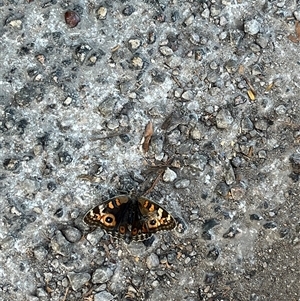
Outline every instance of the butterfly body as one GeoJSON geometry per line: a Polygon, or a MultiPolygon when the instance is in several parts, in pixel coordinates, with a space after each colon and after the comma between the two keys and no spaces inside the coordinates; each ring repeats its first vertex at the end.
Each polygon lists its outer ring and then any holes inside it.
{"type": "Polygon", "coordinates": [[[176,227],[175,219],[164,209],[156,203],[146,198],[127,195],[121,195],[110,199],[88,211],[84,217],[84,221],[87,225],[100,227],[107,231],[107,233],[115,237],[123,238],[128,243],[133,240],[138,241],[146,240],[152,236],[152,234],[162,230],[170,230],[176,227]]]}

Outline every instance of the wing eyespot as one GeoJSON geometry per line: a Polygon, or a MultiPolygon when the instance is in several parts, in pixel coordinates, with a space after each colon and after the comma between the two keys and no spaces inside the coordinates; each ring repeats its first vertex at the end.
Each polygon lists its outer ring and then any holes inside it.
{"type": "Polygon", "coordinates": [[[125,226],[121,226],[119,227],[119,231],[121,234],[125,234],[126,230],[125,226]]]}

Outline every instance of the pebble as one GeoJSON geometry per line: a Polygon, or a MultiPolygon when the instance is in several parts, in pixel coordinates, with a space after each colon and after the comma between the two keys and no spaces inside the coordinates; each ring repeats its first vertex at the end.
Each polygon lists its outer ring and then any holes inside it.
{"type": "Polygon", "coordinates": [[[158,256],[154,253],[152,253],[147,257],[146,262],[146,264],[148,268],[149,270],[150,268],[150,270],[159,266],[159,260],[158,256]]]}
{"type": "Polygon", "coordinates": [[[193,140],[200,140],[202,136],[202,135],[200,131],[197,127],[194,127],[192,130],[191,128],[190,135],[193,140]]]}
{"type": "Polygon", "coordinates": [[[63,105],[67,106],[71,104],[73,100],[69,95],[63,102],[63,105]]]}
{"type": "Polygon", "coordinates": [[[88,234],[87,234],[86,238],[89,243],[94,246],[96,246],[104,235],[105,234],[103,230],[99,228],[96,229],[96,230],[88,234]]]}
{"type": "Polygon", "coordinates": [[[184,91],[181,96],[182,99],[187,101],[191,101],[189,100],[193,99],[193,95],[192,91],[188,90],[186,91],[184,91]]]}
{"type": "Polygon", "coordinates": [[[188,187],[190,184],[190,180],[186,179],[181,179],[183,180],[179,180],[174,184],[175,188],[179,189],[183,189],[188,187]]]}
{"type": "Polygon", "coordinates": [[[244,187],[239,186],[236,186],[232,187],[230,191],[231,191],[231,195],[234,200],[241,200],[244,196],[246,191],[245,191],[244,187]]]}
{"type": "Polygon", "coordinates": [[[235,181],[235,174],[232,166],[230,165],[232,164],[226,164],[225,169],[224,178],[227,185],[230,185],[234,183],[235,181]]]}
{"type": "Polygon", "coordinates": [[[46,257],[48,253],[48,251],[42,246],[37,246],[33,251],[33,253],[35,257],[39,262],[43,261],[46,257]]]}
{"type": "Polygon", "coordinates": [[[241,124],[241,129],[243,134],[244,132],[244,134],[252,130],[253,130],[254,126],[253,127],[253,123],[249,117],[246,117],[242,119],[241,124]]]}
{"type": "Polygon", "coordinates": [[[106,19],[107,15],[107,8],[102,6],[100,7],[99,8],[96,13],[97,14],[97,18],[101,20],[102,20],[106,19]]]}
{"type": "Polygon", "coordinates": [[[194,21],[195,17],[192,13],[184,22],[184,25],[187,26],[191,25],[194,21]]]}
{"type": "Polygon", "coordinates": [[[163,176],[163,181],[166,182],[173,182],[177,177],[176,171],[175,173],[172,169],[168,168],[167,168],[164,173],[163,176]]]}
{"type": "Polygon", "coordinates": [[[114,296],[108,292],[107,291],[103,291],[101,292],[100,292],[94,295],[94,299],[92,300],[97,301],[109,301],[114,299],[114,296]]]}
{"type": "Polygon", "coordinates": [[[255,128],[261,131],[266,131],[268,127],[268,124],[266,120],[261,119],[257,121],[256,121],[254,125],[255,125],[255,128]]]}
{"type": "Polygon", "coordinates": [[[10,158],[9,159],[5,159],[3,163],[3,166],[6,170],[11,171],[15,171],[20,165],[20,161],[16,159],[10,158]]]}
{"type": "Polygon", "coordinates": [[[142,69],[144,65],[144,62],[142,58],[138,56],[134,56],[131,60],[131,66],[135,69],[142,69]]]}
{"type": "Polygon", "coordinates": [[[201,14],[201,15],[204,19],[208,19],[210,15],[210,10],[208,8],[204,9],[204,10],[201,14]]]}
{"type": "Polygon", "coordinates": [[[139,48],[141,44],[141,41],[138,39],[130,39],[128,42],[129,46],[131,50],[135,50],[139,48]]]}
{"type": "Polygon", "coordinates": [[[125,7],[122,12],[124,14],[122,15],[129,16],[135,11],[135,8],[131,5],[129,5],[125,7]]]}
{"type": "Polygon", "coordinates": [[[266,229],[273,229],[277,227],[277,224],[275,222],[269,221],[271,222],[267,222],[262,226],[266,229]]]}
{"type": "Polygon", "coordinates": [[[76,291],[83,287],[90,279],[91,278],[90,274],[86,273],[68,273],[67,276],[70,282],[70,284],[73,290],[76,291]]]}
{"type": "Polygon", "coordinates": [[[266,36],[268,35],[258,33],[256,39],[256,43],[262,48],[266,48],[268,45],[269,40],[269,36],[266,36]]]}
{"type": "Polygon", "coordinates": [[[299,21],[300,21],[300,10],[294,12],[294,16],[298,22],[299,21]]]}
{"type": "Polygon", "coordinates": [[[258,153],[258,157],[261,159],[266,159],[267,158],[267,154],[265,150],[260,150],[258,153]]]}
{"type": "Polygon", "coordinates": [[[68,241],[73,243],[79,241],[81,239],[82,235],[79,229],[78,229],[74,227],[69,227],[67,228],[62,230],[62,234],[63,233],[65,237],[68,241]]]}
{"type": "Polygon", "coordinates": [[[216,122],[217,128],[223,129],[227,129],[233,122],[233,118],[228,110],[224,109],[221,109],[218,113],[216,117],[216,122]]]}
{"type": "Polygon", "coordinates": [[[65,14],[65,21],[67,25],[71,28],[73,28],[77,26],[80,21],[80,16],[74,11],[67,11],[65,14]]]}
{"type": "Polygon", "coordinates": [[[201,171],[204,171],[205,167],[207,164],[208,160],[206,156],[198,153],[197,153],[193,155],[191,159],[190,166],[201,171]]]}
{"type": "Polygon", "coordinates": [[[92,281],[94,284],[99,283],[107,283],[105,282],[109,281],[113,274],[113,272],[110,268],[106,267],[102,267],[97,269],[96,269],[92,276],[92,281]]]}
{"type": "Polygon", "coordinates": [[[12,27],[18,29],[22,29],[22,20],[16,19],[18,20],[11,20],[8,24],[12,27]]]}
{"type": "Polygon", "coordinates": [[[160,52],[165,56],[171,56],[173,53],[173,51],[170,47],[166,46],[161,46],[159,49],[160,52]]]}
{"type": "Polygon", "coordinates": [[[286,114],[286,107],[284,105],[280,105],[275,108],[275,112],[279,115],[283,115],[286,114]]]}
{"type": "Polygon", "coordinates": [[[217,184],[215,190],[216,192],[222,196],[224,196],[224,197],[228,195],[229,190],[229,186],[224,182],[221,182],[217,184]]]}
{"type": "Polygon", "coordinates": [[[87,55],[90,51],[92,48],[87,44],[83,44],[79,46],[78,46],[75,51],[75,55],[76,57],[81,63],[84,62],[85,59],[87,55]]]}
{"type": "Polygon", "coordinates": [[[252,35],[253,35],[257,34],[260,30],[261,25],[260,24],[257,20],[253,19],[253,20],[246,21],[244,24],[244,31],[249,34],[252,35]]]}
{"type": "Polygon", "coordinates": [[[56,230],[55,234],[51,240],[50,245],[52,249],[54,254],[56,254],[55,253],[63,256],[67,256],[69,253],[69,243],[65,238],[60,230],[56,230]]]}

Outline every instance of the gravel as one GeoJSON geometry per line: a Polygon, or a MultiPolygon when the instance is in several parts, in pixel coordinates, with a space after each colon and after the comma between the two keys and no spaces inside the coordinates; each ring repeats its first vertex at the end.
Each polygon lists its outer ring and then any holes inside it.
{"type": "Polygon", "coordinates": [[[299,234],[300,131],[299,126],[299,9],[287,1],[136,1],[27,1],[1,1],[0,160],[0,197],[1,201],[0,248],[1,300],[212,300],[299,300],[299,234]],[[104,229],[88,227],[81,221],[88,210],[116,195],[130,193],[142,195],[147,192],[146,197],[162,205],[179,222],[176,230],[156,232],[149,241],[127,244],[121,239],[111,238],[104,229]],[[154,125],[147,153],[140,144],[149,120],[154,125]]]}

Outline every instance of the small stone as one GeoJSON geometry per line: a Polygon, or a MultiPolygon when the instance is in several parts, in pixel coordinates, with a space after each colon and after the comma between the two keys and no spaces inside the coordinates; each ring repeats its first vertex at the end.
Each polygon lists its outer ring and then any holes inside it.
{"type": "Polygon", "coordinates": [[[62,151],[64,152],[60,152],[58,155],[60,163],[67,165],[71,163],[73,159],[71,155],[66,151],[62,151]]]}
{"type": "Polygon", "coordinates": [[[242,119],[241,124],[241,130],[243,134],[244,132],[244,134],[252,130],[253,130],[254,126],[253,128],[253,124],[250,118],[248,117],[246,117],[242,119]]]}
{"type": "Polygon", "coordinates": [[[191,129],[190,134],[191,138],[194,140],[200,140],[202,136],[202,135],[199,129],[195,127],[196,128],[191,129]]]}
{"type": "Polygon", "coordinates": [[[295,11],[294,14],[295,17],[297,21],[300,21],[300,9],[299,11],[295,11]]]}
{"type": "Polygon", "coordinates": [[[244,187],[238,186],[234,186],[236,187],[232,187],[230,191],[231,191],[231,195],[234,200],[241,200],[245,194],[245,190],[244,187]]]}
{"type": "Polygon", "coordinates": [[[135,11],[135,8],[131,5],[129,5],[125,7],[122,12],[124,14],[122,15],[129,16],[135,11]]]}
{"type": "Polygon", "coordinates": [[[225,166],[224,178],[227,185],[230,185],[234,183],[235,181],[235,175],[232,165],[227,162],[227,164],[225,166]]]}
{"type": "Polygon", "coordinates": [[[194,21],[195,17],[192,13],[184,22],[184,25],[187,26],[191,25],[194,21]]]}
{"type": "Polygon", "coordinates": [[[174,91],[174,95],[176,98],[180,98],[183,92],[183,89],[179,88],[176,88],[174,91]]]}
{"type": "Polygon", "coordinates": [[[104,231],[102,229],[98,228],[96,228],[98,229],[94,231],[88,234],[87,234],[86,238],[89,243],[94,246],[96,246],[104,235],[104,231]]]}
{"type": "Polygon", "coordinates": [[[107,13],[107,8],[102,6],[97,10],[97,18],[101,20],[102,20],[106,19],[107,13]]]}
{"type": "Polygon", "coordinates": [[[154,253],[152,253],[147,257],[146,262],[148,269],[150,269],[150,270],[159,266],[159,260],[158,256],[154,253]]]}
{"type": "Polygon", "coordinates": [[[141,41],[138,39],[131,39],[129,41],[128,40],[129,46],[131,50],[135,50],[139,48],[141,44],[141,41]]]}
{"type": "Polygon", "coordinates": [[[206,156],[198,153],[195,153],[191,158],[190,166],[201,171],[204,171],[205,167],[207,164],[208,160],[206,156]]]}
{"type": "Polygon", "coordinates": [[[211,12],[211,16],[214,17],[218,16],[221,12],[221,6],[219,5],[212,5],[210,10],[211,12]]]}
{"type": "Polygon", "coordinates": [[[266,223],[262,226],[266,229],[273,229],[277,227],[277,224],[274,222],[271,221],[266,223]]]}
{"type": "Polygon", "coordinates": [[[261,33],[257,34],[256,41],[257,44],[262,48],[266,48],[268,44],[269,40],[269,37],[267,35],[263,34],[259,34],[261,33]]]}
{"type": "Polygon", "coordinates": [[[97,301],[110,301],[114,299],[114,296],[113,295],[106,291],[102,291],[94,295],[94,299],[92,300],[97,301]]]}
{"type": "Polygon", "coordinates": [[[177,174],[172,170],[173,169],[167,168],[164,173],[163,176],[163,181],[166,182],[172,182],[177,178],[177,174]]]}
{"type": "Polygon", "coordinates": [[[80,16],[74,11],[67,11],[65,14],[65,21],[67,25],[71,28],[73,28],[77,26],[80,21],[80,16]]]}
{"type": "Polygon", "coordinates": [[[186,257],[184,261],[185,264],[188,264],[191,260],[191,258],[190,257],[186,257]]]}
{"type": "Polygon", "coordinates": [[[201,15],[204,19],[208,19],[210,15],[210,10],[208,8],[204,9],[204,10],[201,14],[201,15]]]}
{"type": "Polygon", "coordinates": [[[249,34],[252,35],[253,35],[257,34],[260,30],[261,25],[260,24],[257,20],[253,19],[253,20],[246,21],[244,24],[244,31],[249,34]]]}
{"type": "Polygon", "coordinates": [[[267,154],[265,150],[260,150],[258,153],[258,157],[261,159],[266,159],[267,158],[267,154]]]}
{"type": "Polygon", "coordinates": [[[17,29],[21,29],[22,27],[22,20],[11,20],[8,24],[12,27],[17,29]]]}
{"type": "Polygon", "coordinates": [[[63,105],[67,106],[71,104],[72,102],[72,98],[69,96],[63,101],[63,105]]]}
{"type": "Polygon", "coordinates": [[[66,240],[61,231],[57,230],[55,233],[55,234],[50,243],[51,248],[52,248],[54,254],[58,254],[64,256],[68,256],[69,252],[69,242],[66,240]]]}
{"type": "Polygon", "coordinates": [[[190,185],[190,181],[187,179],[183,179],[178,181],[174,184],[175,188],[179,189],[183,189],[188,187],[190,185]]]}
{"type": "Polygon", "coordinates": [[[16,159],[10,158],[9,159],[5,159],[3,163],[3,166],[6,170],[11,171],[15,171],[20,165],[20,161],[16,159]]]}
{"type": "Polygon", "coordinates": [[[193,94],[192,91],[188,90],[186,91],[184,91],[181,96],[182,98],[183,99],[187,101],[189,101],[193,98],[193,94]]]}
{"type": "Polygon", "coordinates": [[[154,280],[151,285],[154,289],[155,288],[159,286],[159,281],[158,280],[154,280]]]}
{"type": "Polygon", "coordinates": [[[250,214],[250,220],[258,220],[263,219],[257,214],[250,214]]]}
{"type": "Polygon", "coordinates": [[[138,56],[134,56],[131,60],[131,64],[134,69],[142,69],[144,65],[143,59],[142,58],[138,56]]]}
{"type": "Polygon", "coordinates": [[[275,112],[279,115],[283,115],[286,114],[286,107],[284,105],[280,105],[275,108],[275,112]]]}
{"type": "Polygon", "coordinates": [[[259,119],[261,120],[256,121],[254,125],[255,125],[255,128],[261,131],[266,131],[268,127],[268,124],[266,120],[262,119],[259,119]]]}
{"type": "Polygon", "coordinates": [[[228,195],[229,191],[229,187],[225,182],[221,182],[217,184],[215,189],[218,194],[225,197],[226,196],[228,195]]]}
{"type": "Polygon", "coordinates": [[[67,276],[70,282],[70,284],[73,290],[76,291],[83,287],[90,279],[91,278],[90,274],[86,273],[68,273],[67,276]]]}
{"type": "Polygon", "coordinates": [[[216,117],[216,122],[217,128],[223,129],[227,129],[233,122],[233,118],[228,110],[224,109],[223,109],[219,111],[216,117]]]}
{"type": "Polygon", "coordinates": [[[75,55],[76,57],[81,63],[84,62],[85,59],[87,55],[90,51],[92,48],[87,44],[81,44],[83,45],[79,45],[75,50],[75,55]]]}
{"type": "Polygon", "coordinates": [[[107,124],[107,128],[111,130],[115,130],[115,129],[119,128],[119,120],[116,119],[112,119],[108,121],[107,124]]]}
{"type": "Polygon", "coordinates": [[[48,252],[43,246],[40,246],[36,247],[33,251],[33,253],[35,257],[39,262],[43,261],[46,257],[48,253],[48,252]]]}
{"type": "Polygon", "coordinates": [[[45,60],[46,60],[44,55],[43,54],[39,54],[34,57],[37,59],[43,66],[45,62],[45,60]]]}
{"type": "Polygon", "coordinates": [[[170,47],[166,46],[161,46],[159,49],[160,52],[165,56],[171,56],[173,53],[173,51],[170,47]]]}
{"type": "Polygon", "coordinates": [[[92,276],[92,281],[94,284],[99,283],[107,283],[105,282],[109,281],[113,274],[113,272],[110,268],[106,267],[102,267],[97,269],[96,269],[92,276]]]}
{"type": "Polygon", "coordinates": [[[74,227],[68,227],[70,228],[63,229],[62,232],[63,233],[65,237],[68,241],[73,243],[79,241],[81,239],[82,235],[79,229],[78,229],[74,227]]]}

